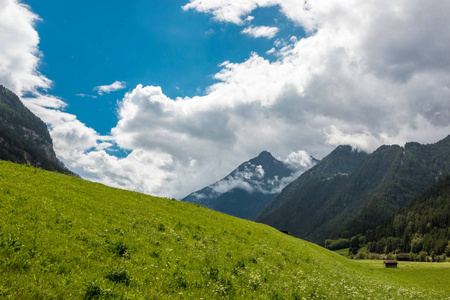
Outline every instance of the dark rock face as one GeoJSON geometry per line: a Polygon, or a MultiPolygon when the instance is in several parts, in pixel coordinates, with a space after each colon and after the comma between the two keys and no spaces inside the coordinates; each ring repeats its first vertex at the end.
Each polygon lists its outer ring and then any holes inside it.
{"type": "Polygon", "coordinates": [[[4,87],[0,85],[0,159],[22,164],[27,164],[44,169],[61,173],[74,175],[57,158],[54,152],[51,138],[45,123],[37,117],[23,105],[18,96],[4,87]]]}

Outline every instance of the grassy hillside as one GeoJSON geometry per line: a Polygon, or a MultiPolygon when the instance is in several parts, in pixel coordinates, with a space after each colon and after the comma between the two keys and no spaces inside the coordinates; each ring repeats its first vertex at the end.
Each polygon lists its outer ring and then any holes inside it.
{"type": "Polygon", "coordinates": [[[0,163],[0,298],[13,299],[93,299],[98,298],[121,299],[215,299],[225,297],[236,299],[325,299],[446,299],[450,293],[450,264],[400,264],[399,269],[384,269],[380,261],[367,263],[349,260],[318,246],[281,233],[267,226],[235,218],[194,205],[111,188],[68,176],[5,162],[0,163]]]}

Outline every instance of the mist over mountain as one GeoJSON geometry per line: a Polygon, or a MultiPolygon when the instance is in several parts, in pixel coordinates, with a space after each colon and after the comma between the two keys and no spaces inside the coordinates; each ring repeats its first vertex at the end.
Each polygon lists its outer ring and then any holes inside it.
{"type": "Polygon", "coordinates": [[[22,164],[27,164],[51,171],[54,171],[66,174],[73,174],[57,158],[54,152],[52,140],[47,127],[43,121],[37,117],[27,108],[22,103],[18,96],[0,84],[0,159],[22,164]]]}
{"type": "Polygon", "coordinates": [[[349,147],[346,151],[339,147],[314,167],[300,176],[296,181],[285,187],[278,197],[257,217],[256,221],[270,225],[281,230],[289,230],[293,235],[321,244],[327,237],[342,236],[352,236],[359,233],[363,233],[382,224],[400,208],[408,204],[410,200],[439,179],[450,173],[450,136],[435,144],[423,145],[416,143],[408,143],[403,147],[395,145],[391,146],[382,146],[370,155],[353,153],[355,160],[345,160],[343,154],[349,155],[349,147]],[[354,161],[353,168],[349,165],[347,171],[339,172],[339,168],[332,168],[339,165],[338,161],[348,163],[354,161]],[[330,167],[331,172],[325,172],[330,167]]]}
{"type": "Polygon", "coordinates": [[[197,203],[205,206],[214,210],[245,219],[253,217],[260,213],[264,208],[281,190],[284,186],[294,179],[302,172],[315,164],[318,161],[305,153],[303,155],[303,165],[298,165],[288,164],[276,159],[267,151],[263,151],[256,157],[242,164],[227,176],[211,185],[193,193],[182,199],[182,201],[197,203]]]}

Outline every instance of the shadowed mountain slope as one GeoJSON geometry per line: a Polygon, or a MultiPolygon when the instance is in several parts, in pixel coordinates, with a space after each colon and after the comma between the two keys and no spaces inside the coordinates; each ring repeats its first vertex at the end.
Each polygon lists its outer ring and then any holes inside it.
{"type": "Polygon", "coordinates": [[[346,174],[350,172],[368,155],[367,153],[353,150],[350,146],[339,146],[314,166],[299,176],[299,177],[282,189],[281,193],[276,196],[274,200],[270,202],[267,206],[255,220],[260,221],[265,220],[265,217],[269,215],[284,203],[290,199],[307,184],[316,178],[329,177],[338,174],[346,174]]]}
{"type": "Polygon", "coordinates": [[[73,174],[57,158],[53,149],[53,144],[49,133],[47,127],[43,121],[37,117],[27,108],[23,104],[17,96],[6,88],[0,85],[0,159],[22,164],[29,164],[33,166],[52,171],[68,174],[73,174]]]}
{"type": "Polygon", "coordinates": [[[400,208],[408,204],[411,199],[440,178],[450,173],[450,136],[438,143],[430,145],[423,145],[416,143],[407,143],[404,147],[396,146],[382,146],[361,161],[353,171],[333,175],[329,174],[313,177],[314,171],[320,164],[308,171],[309,178],[304,174],[297,180],[283,190],[278,197],[284,197],[282,203],[267,213],[263,212],[256,220],[279,229],[290,231],[294,235],[318,243],[323,243],[326,238],[333,237],[339,234],[343,236],[352,236],[366,231],[382,224],[400,208]]]}

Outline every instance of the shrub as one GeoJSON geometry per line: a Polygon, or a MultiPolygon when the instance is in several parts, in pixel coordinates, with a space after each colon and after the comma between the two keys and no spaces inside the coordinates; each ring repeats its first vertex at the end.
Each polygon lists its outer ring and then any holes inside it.
{"type": "Polygon", "coordinates": [[[130,254],[129,247],[125,244],[121,242],[119,242],[112,245],[112,252],[120,256],[120,257],[124,257],[128,258],[130,254]]]}
{"type": "Polygon", "coordinates": [[[418,256],[418,260],[422,262],[428,261],[427,260],[428,253],[424,251],[421,251],[418,256]]]}
{"type": "Polygon", "coordinates": [[[131,281],[131,277],[129,275],[126,270],[117,268],[115,268],[109,272],[105,277],[105,279],[109,280],[116,283],[120,283],[124,284],[128,286],[129,285],[131,281]]]}
{"type": "Polygon", "coordinates": [[[362,252],[358,252],[360,253],[357,253],[355,258],[358,259],[363,259],[367,258],[366,255],[366,253],[362,252]]]}
{"type": "Polygon", "coordinates": [[[450,257],[450,242],[449,240],[448,244],[445,249],[445,253],[447,257],[450,257]]]}
{"type": "Polygon", "coordinates": [[[94,282],[90,282],[87,287],[84,299],[87,300],[94,299],[98,299],[104,295],[104,293],[101,288],[98,284],[97,281],[92,281],[94,282]]]}
{"type": "Polygon", "coordinates": [[[350,246],[350,239],[346,239],[342,238],[337,240],[327,239],[325,242],[325,248],[329,249],[330,250],[337,250],[347,248],[351,247],[350,246]]]}
{"type": "Polygon", "coordinates": [[[188,285],[188,283],[182,272],[181,272],[178,270],[173,273],[173,277],[177,288],[180,289],[187,289],[188,285]]]}
{"type": "Polygon", "coordinates": [[[219,279],[219,270],[217,268],[213,267],[209,267],[209,270],[206,272],[210,279],[216,281],[219,279]]]}

